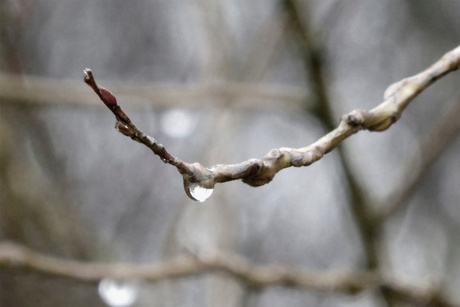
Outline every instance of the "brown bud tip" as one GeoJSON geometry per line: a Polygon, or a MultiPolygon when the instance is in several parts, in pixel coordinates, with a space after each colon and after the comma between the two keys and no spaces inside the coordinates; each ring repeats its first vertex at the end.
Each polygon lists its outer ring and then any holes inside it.
{"type": "Polygon", "coordinates": [[[102,101],[109,107],[112,108],[118,106],[118,104],[115,96],[108,90],[104,88],[100,87],[100,92],[102,101]]]}

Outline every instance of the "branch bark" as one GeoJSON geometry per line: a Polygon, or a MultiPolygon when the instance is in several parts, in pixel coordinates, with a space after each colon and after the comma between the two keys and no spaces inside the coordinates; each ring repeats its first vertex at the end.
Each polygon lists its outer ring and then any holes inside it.
{"type": "Polygon", "coordinates": [[[307,166],[319,160],[334,149],[345,139],[360,130],[383,131],[387,129],[398,120],[409,103],[421,92],[443,76],[457,69],[460,64],[460,46],[445,54],[439,61],[424,71],[414,76],[402,80],[388,87],[384,96],[384,101],[371,110],[355,110],[343,116],[337,128],[333,130],[309,146],[297,149],[289,148],[282,148],[271,150],[263,159],[251,159],[237,164],[229,165],[221,164],[209,167],[205,167],[199,163],[189,164],[169,154],[165,148],[153,138],[145,134],[134,125],[118,104],[115,97],[107,90],[98,86],[90,69],[84,69],[84,80],[94,91],[115,116],[116,120],[116,130],[151,149],[164,162],[175,166],[183,177],[184,187],[187,194],[191,199],[198,200],[192,192],[192,187],[200,186],[205,189],[213,189],[215,184],[235,180],[241,180],[245,183],[255,187],[269,183],[279,171],[292,166],[296,167],[307,166]]]}
{"type": "Polygon", "coordinates": [[[342,293],[354,295],[367,290],[382,288],[405,300],[425,305],[435,302],[440,306],[454,306],[433,287],[417,287],[403,284],[394,279],[382,277],[370,272],[355,272],[333,271],[325,273],[308,271],[300,268],[282,265],[257,265],[238,255],[226,252],[214,251],[202,251],[195,255],[183,255],[160,262],[148,264],[123,264],[89,263],[63,259],[42,254],[26,247],[12,242],[0,242],[0,268],[32,270],[39,273],[87,282],[97,282],[103,279],[108,278],[119,280],[140,280],[154,282],[200,274],[215,272],[225,273],[251,287],[259,287],[280,286],[331,293],[342,293]]]}

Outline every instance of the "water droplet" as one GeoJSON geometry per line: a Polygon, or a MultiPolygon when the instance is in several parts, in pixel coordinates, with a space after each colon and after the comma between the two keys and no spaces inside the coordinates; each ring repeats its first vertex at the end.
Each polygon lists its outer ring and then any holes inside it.
{"type": "Polygon", "coordinates": [[[117,121],[115,125],[116,130],[123,134],[123,135],[131,137],[132,136],[134,136],[133,130],[132,132],[129,128],[129,127],[122,123],[118,121],[117,121]]]}
{"type": "Polygon", "coordinates": [[[161,122],[161,127],[164,133],[174,138],[181,138],[185,137],[189,135],[194,131],[196,124],[196,120],[191,116],[189,112],[179,109],[173,109],[165,112],[162,117],[161,122]]]}
{"type": "Polygon", "coordinates": [[[202,187],[197,183],[190,183],[188,188],[191,196],[196,200],[200,202],[203,202],[210,197],[213,192],[213,189],[209,189],[202,187]]]}
{"type": "Polygon", "coordinates": [[[136,301],[138,294],[138,286],[137,282],[133,281],[120,281],[108,278],[107,278],[100,281],[98,288],[99,295],[106,304],[111,307],[127,307],[132,305],[136,301]]]}

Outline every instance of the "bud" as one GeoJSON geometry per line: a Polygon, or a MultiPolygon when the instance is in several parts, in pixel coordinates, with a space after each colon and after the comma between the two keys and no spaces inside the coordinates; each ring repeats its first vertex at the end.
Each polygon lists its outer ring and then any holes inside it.
{"type": "Polygon", "coordinates": [[[101,100],[105,103],[107,107],[112,108],[113,108],[119,105],[118,104],[115,96],[108,90],[102,87],[100,87],[99,90],[100,90],[101,100]]]}

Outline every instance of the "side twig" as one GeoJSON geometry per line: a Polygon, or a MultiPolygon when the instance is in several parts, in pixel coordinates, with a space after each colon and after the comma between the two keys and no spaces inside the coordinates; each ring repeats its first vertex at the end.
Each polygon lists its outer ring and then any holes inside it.
{"type": "Polygon", "coordinates": [[[0,247],[0,268],[23,269],[85,282],[97,282],[105,278],[110,278],[120,280],[140,280],[154,282],[200,274],[215,272],[225,273],[237,279],[248,286],[255,287],[283,286],[300,289],[334,293],[357,294],[363,291],[380,287],[397,295],[402,299],[426,306],[434,302],[441,306],[455,306],[442,297],[437,288],[416,287],[403,284],[394,279],[381,277],[367,272],[313,272],[291,266],[279,265],[257,265],[238,255],[226,252],[212,251],[204,251],[194,255],[184,255],[160,262],[149,264],[119,264],[87,263],[48,256],[18,244],[10,242],[1,242],[0,247]]]}
{"type": "Polygon", "coordinates": [[[197,201],[192,190],[197,186],[207,189],[213,189],[215,184],[240,179],[245,183],[254,187],[263,185],[271,181],[279,170],[292,166],[296,167],[307,166],[319,160],[336,147],[345,139],[360,130],[383,131],[387,129],[401,117],[403,111],[414,98],[421,92],[440,78],[459,67],[460,63],[460,46],[446,54],[437,62],[424,71],[414,76],[402,80],[388,87],[385,93],[383,102],[371,110],[355,110],[343,116],[337,128],[333,130],[312,144],[299,149],[287,148],[274,149],[261,159],[251,159],[238,164],[228,165],[221,164],[206,168],[198,163],[189,164],[184,162],[168,153],[164,147],[153,138],[145,134],[134,125],[118,104],[115,97],[107,90],[97,85],[90,69],[84,69],[84,80],[94,91],[115,116],[116,120],[116,129],[123,134],[147,146],[166,163],[174,165],[183,177],[185,190],[188,196],[197,201]]]}

